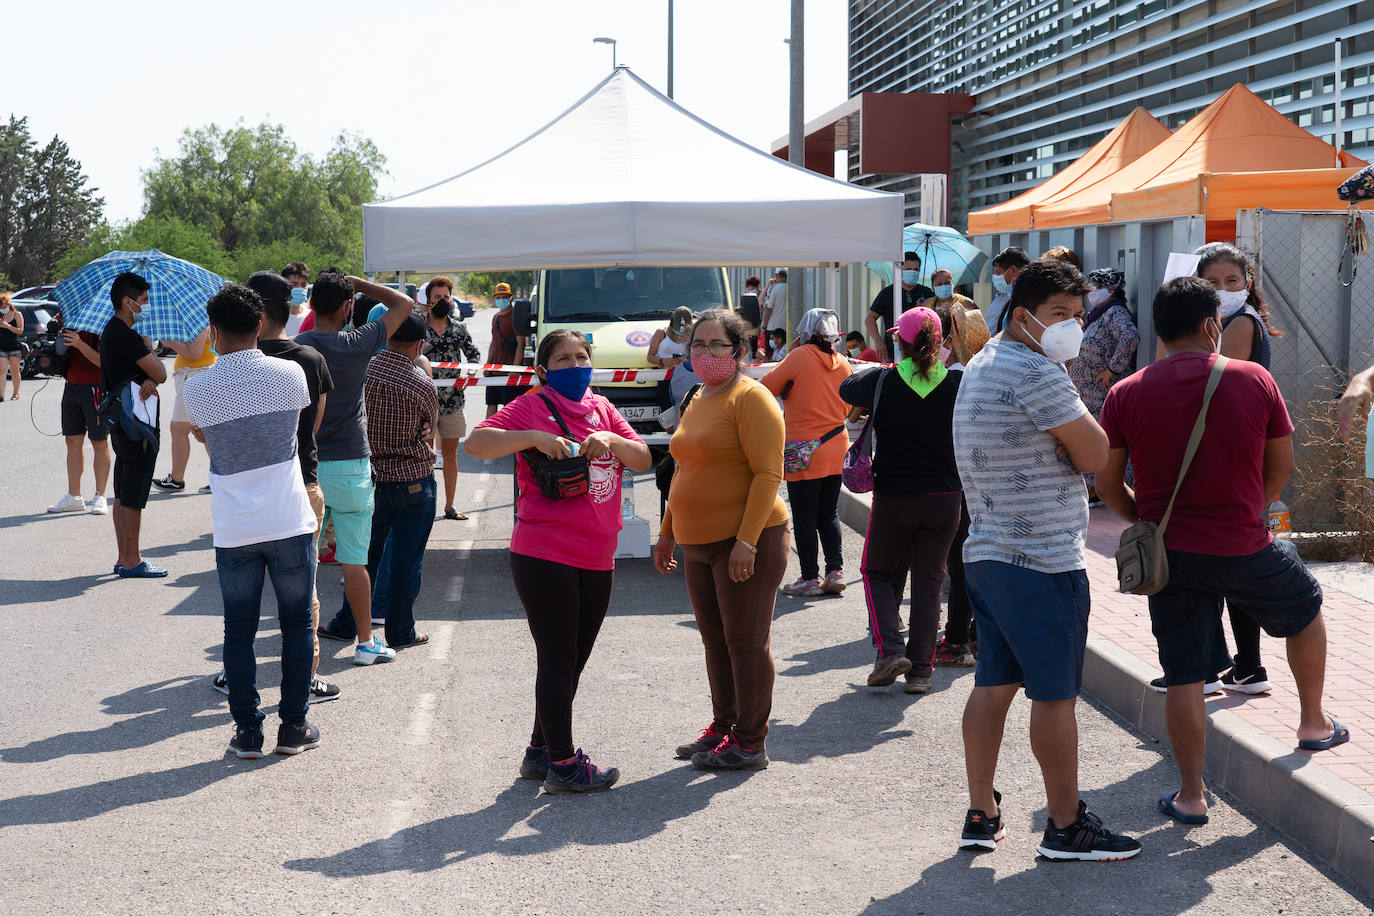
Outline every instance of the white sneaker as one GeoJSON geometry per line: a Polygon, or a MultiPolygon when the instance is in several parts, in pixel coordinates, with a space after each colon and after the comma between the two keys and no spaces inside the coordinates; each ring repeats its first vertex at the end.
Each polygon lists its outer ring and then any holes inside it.
{"type": "Polygon", "coordinates": [[[100,494],[95,494],[89,504],[89,510],[90,514],[101,515],[105,515],[109,512],[106,498],[100,494]]]}
{"type": "Polygon", "coordinates": [[[380,638],[374,636],[369,643],[355,645],[355,652],[353,660],[355,665],[369,666],[379,661],[387,661],[394,660],[396,656],[395,651],[385,645],[380,638]]]}
{"type": "Polygon", "coordinates": [[[69,513],[82,512],[86,511],[86,505],[83,497],[66,494],[59,501],[46,509],[48,513],[69,513]]]}

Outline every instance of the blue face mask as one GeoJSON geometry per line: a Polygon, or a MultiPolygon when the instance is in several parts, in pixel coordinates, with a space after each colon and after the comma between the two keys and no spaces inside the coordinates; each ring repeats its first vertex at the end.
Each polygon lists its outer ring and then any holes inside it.
{"type": "Polygon", "coordinates": [[[307,289],[296,287],[291,289],[290,298],[291,304],[296,305],[303,305],[307,300],[307,289]]]}
{"type": "Polygon", "coordinates": [[[546,371],[546,381],[549,387],[564,397],[574,401],[580,401],[586,393],[592,377],[593,368],[589,366],[576,366],[546,371]]]}
{"type": "Polygon", "coordinates": [[[919,271],[915,270],[902,270],[902,281],[905,285],[912,286],[916,285],[918,283],[919,275],[919,271]]]}
{"type": "Polygon", "coordinates": [[[951,298],[953,294],[953,289],[952,284],[943,284],[933,287],[936,297],[943,300],[951,298]]]}
{"type": "Polygon", "coordinates": [[[998,294],[1009,294],[1013,285],[1001,275],[994,274],[992,278],[992,282],[995,290],[998,294]]]}

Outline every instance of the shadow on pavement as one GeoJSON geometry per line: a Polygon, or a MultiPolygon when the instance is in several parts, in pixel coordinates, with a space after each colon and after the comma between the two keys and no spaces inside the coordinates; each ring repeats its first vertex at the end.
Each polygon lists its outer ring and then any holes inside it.
{"type": "Polygon", "coordinates": [[[885,692],[873,692],[870,688],[855,689],[815,708],[801,725],[780,724],[770,727],[768,742],[770,757],[797,765],[821,757],[829,758],[862,753],[894,739],[912,737],[911,729],[901,728],[907,708],[919,697],[904,694],[898,685],[885,692]]]}
{"type": "Polygon", "coordinates": [[[608,791],[579,797],[545,795],[536,781],[520,780],[500,793],[490,806],[471,813],[456,814],[402,830],[393,835],[329,857],[296,859],[285,863],[286,868],[340,878],[400,871],[427,872],[482,855],[526,856],[551,852],[573,842],[583,846],[628,844],[661,833],[669,823],[704,809],[716,795],[741,785],[752,773],[708,774],[685,765],[639,781],[623,783],[608,791]]]}
{"type": "Polygon", "coordinates": [[[0,579],[0,592],[6,605],[33,603],[52,603],[82,596],[97,586],[121,581],[107,568],[105,574],[53,579],[0,579]]]}
{"type": "MultiPolygon", "coordinates": [[[[187,676],[152,683],[102,700],[103,711],[111,715],[129,716],[102,728],[59,734],[20,746],[0,749],[0,760],[9,763],[40,763],[71,755],[105,753],[144,747],[201,729],[224,726],[230,722],[224,696],[212,690],[205,676],[187,676]],[[212,710],[215,714],[201,715],[212,710]]],[[[264,685],[274,686],[280,680],[279,665],[263,665],[260,661],[258,679],[261,690],[264,685]]]]}
{"type": "Polygon", "coordinates": [[[272,754],[262,760],[242,761],[227,757],[157,772],[142,772],[98,783],[43,794],[0,800],[0,827],[74,822],[99,816],[121,808],[185,797],[223,779],[280,761],[280,756],[272,754]]]}

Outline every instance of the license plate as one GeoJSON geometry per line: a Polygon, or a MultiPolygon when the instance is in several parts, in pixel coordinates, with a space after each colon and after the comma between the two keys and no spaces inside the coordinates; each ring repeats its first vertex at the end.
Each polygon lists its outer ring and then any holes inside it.
{"type": "Polygon", "coordinates": [[[657,406],[624,406],[617,409],[627,421],[649,421],[657,419],[661,413],[661,409],[657,406]]]}

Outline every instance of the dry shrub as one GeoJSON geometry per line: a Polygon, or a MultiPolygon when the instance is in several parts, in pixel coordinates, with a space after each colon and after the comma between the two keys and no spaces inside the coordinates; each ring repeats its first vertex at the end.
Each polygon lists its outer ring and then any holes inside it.
{"type": "Polygon", "coordinates": [[[1296,466],[1284,497],[1290,508],[1295,532],[1318,536],[1299,540],[1303,555],[1310,560],[1349,560],[1353,555],[1366,562],[1374,562],[1374,485],[1365,475],[1365,437],[1363,420],[1357,417],[1350,444],[1342,442],[1337,433],[1337,401],[1330,393],[1317,390],[1308,399],[1289,405],[1295,428],[1293,436],[1296,466]]]}

